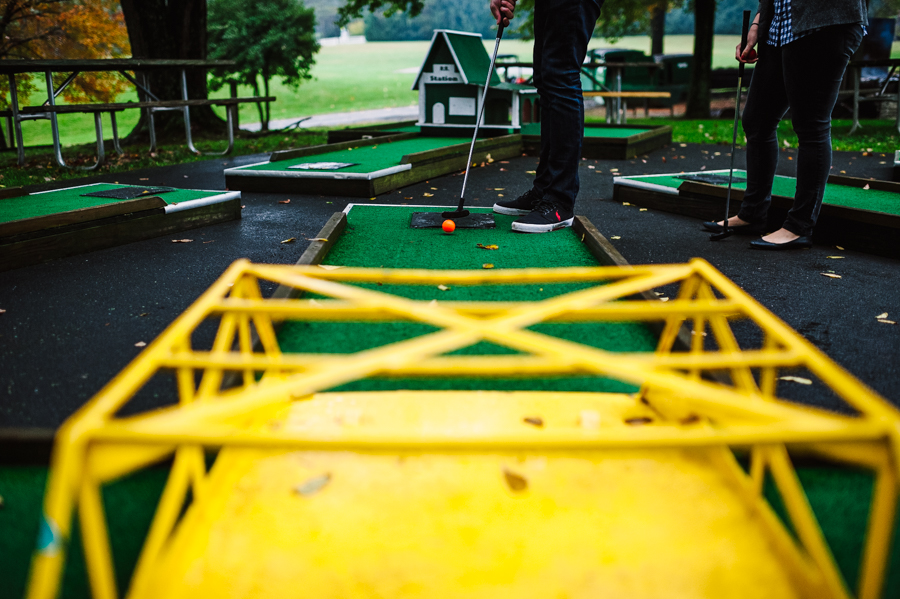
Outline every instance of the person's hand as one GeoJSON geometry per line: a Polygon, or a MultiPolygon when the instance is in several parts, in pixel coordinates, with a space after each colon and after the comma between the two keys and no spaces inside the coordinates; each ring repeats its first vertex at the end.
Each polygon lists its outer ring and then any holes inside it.
{"type": "Polygon", "coordinates": [[[738,61],[742,63],[752,64],[758,62],[758,56],[756,50],[754,49],[758,41],[758,23],[754,22],[750,27],[748,33],[747,42],[743,49],[739,43],[736,47],[736,52],[735,56],[738,61]]]}
{"type": "Polygon", "coordinates": [[[509,26],[510,19],[513,19],[516,0],[490,0],[490,9],[497,23],[501,24],[505,27],[509,26]]]}

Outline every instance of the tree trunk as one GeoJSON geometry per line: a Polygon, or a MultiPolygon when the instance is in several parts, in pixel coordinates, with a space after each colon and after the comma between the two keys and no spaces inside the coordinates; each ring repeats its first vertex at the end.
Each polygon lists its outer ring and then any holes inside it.
{"type": "Polygon", "coordinates": [[[651,55],[664,54],[665,17],[668,7],[667,2],[660,2],[652,7],[651,28],[651,55]]]}
{"type": "MultiPolygon", "coordinates": [[[[151,59],[207,59],[207,0],[121,0],[133,57],[151,59]]],[[[181,99],[181,73],[179,69],[148,71],[145,80],[149,85],[149,89],[161,100],[181,99]]],[[[211,107],[193,107],[191,111],[192,132],[225,134],[225,122],[215,114],[211,107]]],[[[174,112],[162,112],[155,115],[157,137],[162,140],[183,141],[184,124],[181,114],[174,112]]],[[[189,99],[204,99],[208,97],[206,73],[205,69],[188,69],[186,73],[189,99]]],[[[148,126],[146,114],[142,112],[141,118],[126,140],[130,144],[148,139],[148,126]]]]}
{"type": "MultiPolygon", "coordinates": [[[[260,102],[256,102],[256,104],[258,111],[261,129],[263,131],[263,124],[265,121],[265,115],[263,105],[264,104],[260,102]]],[[[252,87],[254,92],[254,96],[260,97],[261,95],[258,83],[258,77],[253,79],[252,87]]]]}
{"type": "Polygon", "coordinates": [[[694,58],[691,75],[685,118],[694,119],[710,118],[710,103],[711,99],[710,86],[712,64],[716,0],[695,0],[695,8],[694,58]]]}
{"type": "MultiPolygon", "coordinates": [[[[265,118],[262,124],[262,131],[269,131],[269,123],[271,115],[270,112],[270,103],[266,101],[265,106],[265,118]]],[[[263,79],[264,91],[265,96],[268,97],[270,89],[269,88],[269,74],[268,69],[264,67],[262,74],[263,79]]]]}

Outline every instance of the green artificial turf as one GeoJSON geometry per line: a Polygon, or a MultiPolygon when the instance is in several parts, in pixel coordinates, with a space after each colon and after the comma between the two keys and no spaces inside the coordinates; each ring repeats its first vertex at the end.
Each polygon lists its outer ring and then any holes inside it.
{"type": "MultiPolygon", "coordinates": [[[[493,264],[495,269],[544,268],[575,266],[598,266],[597,262],[570,228],[540,236],[512,233],[510,226],[514,217],[495,215],[497,229],[458,229],[450,235],[439,229],[412,229],[409,224],[412,213],[419,211],[440,212],[446,208],[391,207],[358,205],[349,212],[347,227],[326,258],[325,264],[364,267],[443,269],[482,269],[484,264],[493,264]],[[498,245],[498,250],[480,249],[478,245],[498,245]]],[[[279,332],[279,341],[284,352],[350,353],[424,335],[434,331],[430,326],[409,322],[376,323],[286,322],[279,332]]],[[[634,385],[596,377],[553,377],[538,379],[457,378],[442,379],[365,379],[342,386],[340,390],[433,389],[533,390],[635,392],[634,385]]],[[[446,291],[434,286],[386,286],[369,284],[367,288],[425,301],[537,301],[587,287],[583,284],[493,285],[470,286],[450,285],[446,291]]],[[[653,351],[657,340],[644,325],[637,323],[579,323],[575,324],[543,324],[530,328],[537,332],[610,351],[653,351]]],[[[482,343],[454,352],[463,355],[509,353],[511,349],[482,343]]],[[[472,209],[473,212],[491,212],[487,209],[472,209]]]]}
{"type": "Polygon", "coordinates": [[[289,169],[292,165],[320,162],[335,162],[356,163],[355,165],[328,172],[340,173],[369,173],[399,165],[405,155],[466,143],[458,138],[448,138],[420,137],[418,138],[380,143],[375,145],[358,147],[353,149],[334,151],[291,159],[248,166],[240,170],[279,171],[296,172],[302,174],[303,170],[289,169]]]}
{"type": "MultiPolygon", "coordinates": [[[[4,199],[0,200],[0,222],[9,222],[23,219],[60,213],[80,209],[100,206],[122,201],[113,198],[85,197],[82,194],[121,188],[130,186],[111,184],[98,184],[94,185],[62,189],[49,192],[4,199]]],[[[215,192],[179,189],[171,192],[163,193],[158,196],[168,204],[183,202],[216,195],[223,192],[215,192]]]]}
{"type": "Polygon", "coordinates": [[[597,126],[587,125],[584,129],[584,136],[587,138],[625,138],[647,132],[651,130],[650,128],[620,128],[597,126]]]}
{"type": "MultiPolygon", "coordinates": [[[[42,508],[42,499],[47,473],[47,467],[15,466],[0,467],[0,495],[3,499],[3,506],[0,512],[0,599],[24,597],[31,556],[35,547],[42,508]]],[[[121,597],[126,590],[167,477],[168,471],[162,468],[152,468],[138,472],[104,487],[102,492],[119,592],[121,597]]],[[[76,518],[63,578],[61,598],[66,599],[90,598],[90,594],[76,518]]]]}
{"type": "MultiPolygon", "coordinates": [[[[900,216],[900,197],[897,193],[872,189],[865,189],[831,183],[826,188],[823,203],[857,209],[862,209],[900,216]]],[[[655,184],[676,189],[686,180],[678,178],[674,175],[647,175],[649,176],[628,177],[628,179],[655,184]]],[[[780,196],[793,198],[796,190],[796,179],[790,177],[776,176],[773,185],[773,194],[780,196]]],[[[733,185],[738,189],[746,189],[746,182],[735,181],[733,185]]],[[[746,171],[735,170],[735,177],[746,178],[746,171]]]]}

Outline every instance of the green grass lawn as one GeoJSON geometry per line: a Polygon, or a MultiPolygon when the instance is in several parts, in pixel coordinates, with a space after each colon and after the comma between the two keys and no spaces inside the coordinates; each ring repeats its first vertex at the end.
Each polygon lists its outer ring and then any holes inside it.
{"type": "MultiPolygon", "coordinates": [[[[378,42],[356,45],[323,47],[316,57],[316,64],[312,71],[313,78],[296,89],[288,88],[275,80],[270,91],[278,100],[272,107],[272,119],[289,119],[318,114],[390,107],[416,105],[418,94],[410,89],[418,69],[421,65],[429,44],[424,42],[378,42]]],[[[89,143],[95,140],[93,118],[89,115],[60,115],[60,122],[64,145],[89,143]]],[[[714,50],[714,68],[734,66],[733,49],[739,40],[738,36],[716,35],[714,50]]],[[[51,144],[49,121],[32,121],[23,124],[26,146],[51,144]]],[[[650,52],[650,39],[646,36],[630,36],[611,43],[603,39],[593,39],[590,48],[610,47],[631,48],[650,52]]],[[[500,49],[502,53],[517,55],[521,61],[531,61],[533,42],[520,40],[503,40],[500,49]]],[[[689,54],[693,52],[693,35],[676,35],[665,38],[665,52],[675,54],[689,54]]],[[[131,130],[139,116],[137,110],[129,110],[119,114],[119,129],[124,134],[131,130]]],[[[256,105],[243,105],[240,109],[241,123],[259,122],[256,105]]],[[[104,114],[104,131],[106,138],[111,139],[109,116],[104,114]]],[[[120,96],[121,101],[138,100],[134,91],[120,96]]],[[[210,93],[212,97],[226,97],[230,93],[225,89],[210,93]]],[[[240,88],[240,95],[253,95],[250,88],[240,88]]],[[[487,51],[493,51],[493,40],[485,40],[487,51]]],[[[900,56],[900,41],[895,46],[895,54],[900,56]]],[[[36,94],[30,102],[39,100],[36,94]]]]}

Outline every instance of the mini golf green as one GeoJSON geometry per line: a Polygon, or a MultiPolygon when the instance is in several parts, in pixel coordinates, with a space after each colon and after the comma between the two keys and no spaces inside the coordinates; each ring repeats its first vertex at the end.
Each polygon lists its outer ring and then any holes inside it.
{"type": "MultiPolygon", "coordinates": [[[[887,214],[900,215],[900,197],[897,193],[830,183],[826,187],[823,203],[843,207],[868,210],[887,214]]],[[[662,175],[630,176],[624,179],[656,185],[675,190],[686,180],[678,178],[679,174],[666,174],[662,175]]],[[[796,190],[796,179],[791,177],[776,176],[773,185],[773,194],[784,197],[793,198],[796,190]]],[[[746,189],[746,182],[736,180],[733,185],[736,189],[746,189]]],[[[745,179],[746,171],[735,170],[735,177],[745,179]]],[[[728,171],[715,171],[714,173],[727,175],[728,171]]],[[[719,186],[727,188],[727,183],[719,186]]],[[[687,174],[700,174],[698,173],[683,173],[687,174]]]]}
{"type": "MultiPolygon", "coordinates": [[[[73,187],[9,198],[0,200],[0,223],[106,205],[124,201],[110,198],[86,197],[81,194],[132,187],[139,190],[140,186],[133,186],[101,183],[85,186],[73,187]]],[[[177,189],[172,191],[156,195],[169,205],[214,196],[223,193],[218,191],[202,191],[177,189]]]]}
{"type": "Polygon", "coordinates": [[[462,139],[454,138],[421,137],[417,138],[381,143],[373,145],[324,153],[285,160],[250,165],[236,170],[273,171],[285,171],[301,173],[305,171],[289,168],[298,164],[324,162],[358,163],[335,171],[326,170],[308,169],[317,172],[329,172],[339,175],[343,173],[370,173],[399,165],[404,155],[433,150],[463,143],[462,139]]]}

